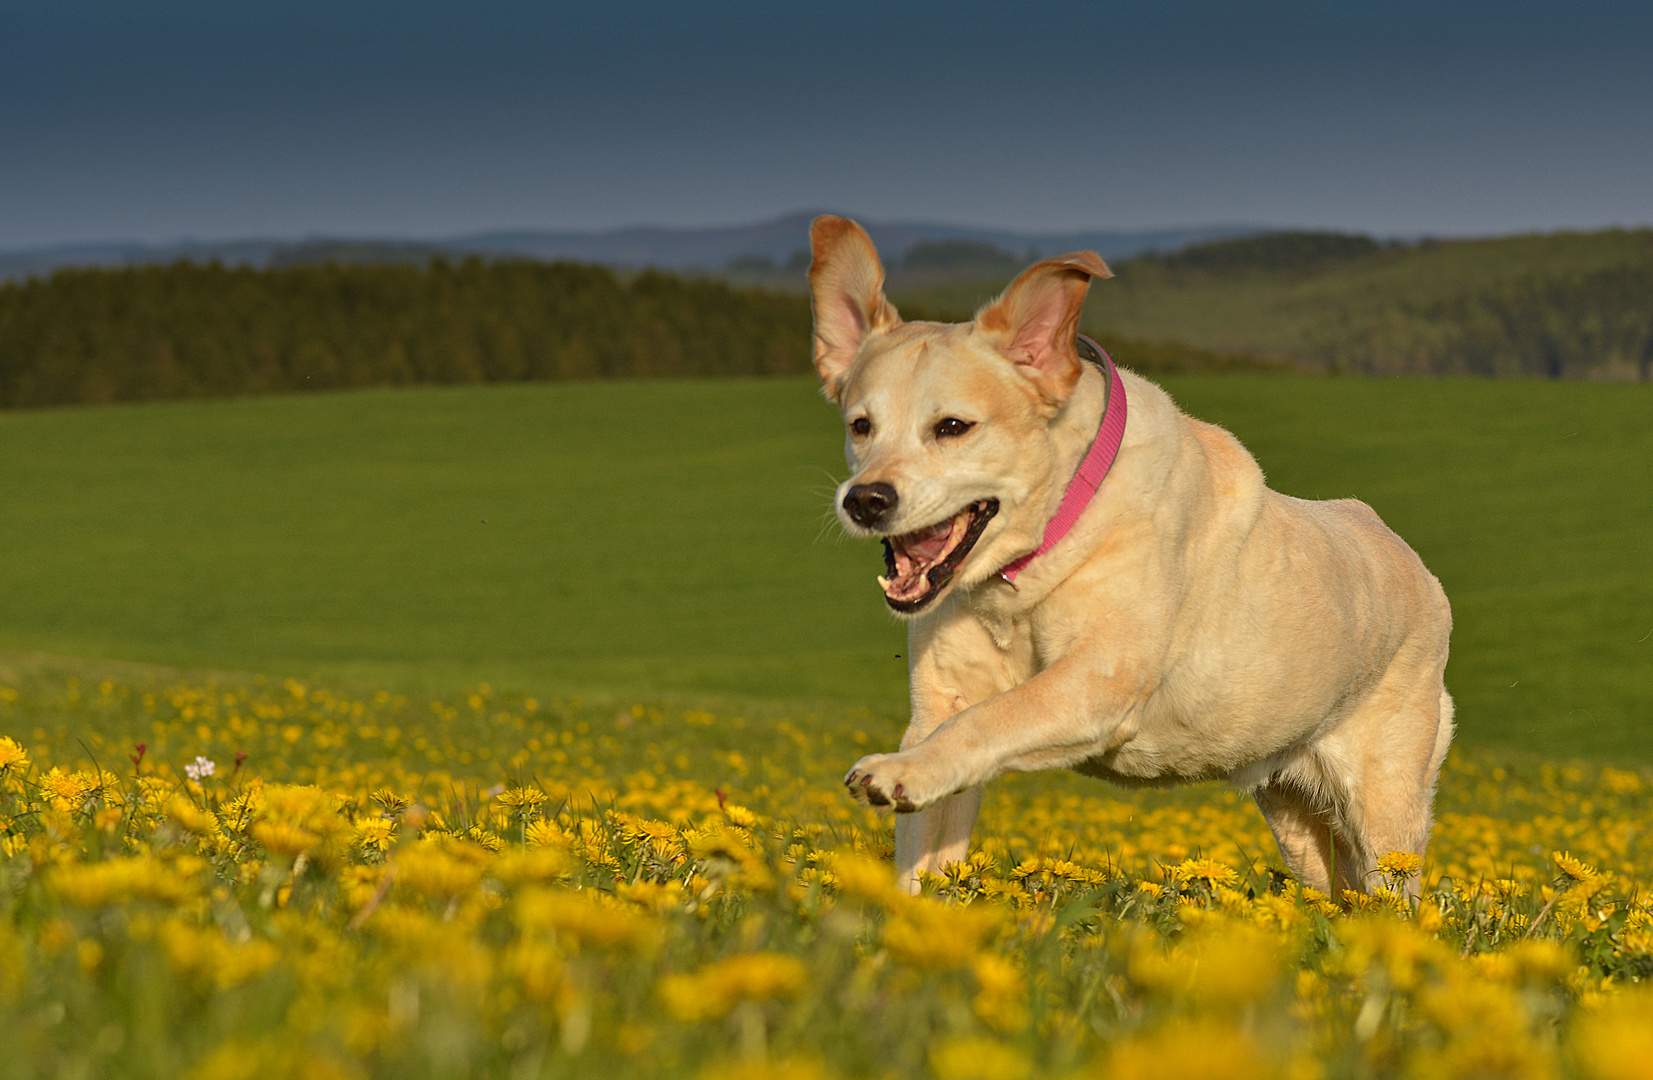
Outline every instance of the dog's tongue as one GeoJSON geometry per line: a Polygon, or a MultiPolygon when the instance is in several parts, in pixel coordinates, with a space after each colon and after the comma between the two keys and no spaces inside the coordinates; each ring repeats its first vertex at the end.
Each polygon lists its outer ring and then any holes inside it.
{"type": "Polygon", "coordinates": [[[878,579],[887,596],[897,600],[913,600],[931,587],[925,576],[926,571],[944,558],[967,527],[968,512],[963,512],[951,519],[903,536],[887,538],[891,575],[878,579]]]}
{"type": "Polygon", "coordinates": [[[927,564],[937,561],[946,551],[956,518],[951,519],[915,533],[899,538],[897,544],[899,549],[915,561],[927,564]]]}

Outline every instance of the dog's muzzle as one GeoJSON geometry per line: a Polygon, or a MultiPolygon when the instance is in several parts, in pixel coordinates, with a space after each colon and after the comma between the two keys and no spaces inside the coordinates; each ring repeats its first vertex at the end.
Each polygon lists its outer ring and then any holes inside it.
{"type": "Polygon", "coordinates": [[[995,497],[972,502],[956,514],[936,524],[906,534],[884,537],[886,574],[878,579],[890,608],[905,614],[915,613],[929,604],[945,590],[999,508],[999,502],[995,497]]]}

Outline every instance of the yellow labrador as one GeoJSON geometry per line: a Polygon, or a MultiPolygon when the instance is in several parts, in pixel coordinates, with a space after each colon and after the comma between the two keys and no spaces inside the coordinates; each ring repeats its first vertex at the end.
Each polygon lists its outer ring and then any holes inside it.
{"type": "Polygon", "coordinates": [[[1364,889],[1376,859],[1392,849],[1422,854],[1430,832],[1434,786],[1452,734],[1452,702],[1443,685],[1451,618],[1446,595],[1412,549],[1359,500],[1304,501],[1269,490],[1254,459],[1230,433],[1182,414],[1160,387],[1114,366],[1076,332],[1090,279],[1111,276],[1101,257],[1086,251],[1034,264],[969,323],[904,322],[883,295],[884,272],[870,238],[855,222],[827,215],[811,226],[815,363],[827,396],[843,410],[851,475],[836,492],[837,513],[850,534],[884,539],[887,573],[879,579],[889,608],[908,619],[912,718],[898,752],[862,757],[845,778],[856,797],[896,808],[896,865],[903,886],[965,855],[985,782],[1007,771],[1067,768],[1129,786],[1223,778],[1254,795],[1293,873],[1318,890],[1364,889]]]}

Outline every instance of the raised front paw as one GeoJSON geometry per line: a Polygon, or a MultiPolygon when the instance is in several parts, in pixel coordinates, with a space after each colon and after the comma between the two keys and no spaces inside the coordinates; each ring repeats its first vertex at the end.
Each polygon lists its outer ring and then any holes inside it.
{"type": "Polygon", "coordinates": [[[918,811],[950,793],[951,789],[931,775],[924,761],[910,752],[868,755],[856,763],[843,780],[854,798],[876,806],[893,805],[896,812],[907,813],[918,811]]]}

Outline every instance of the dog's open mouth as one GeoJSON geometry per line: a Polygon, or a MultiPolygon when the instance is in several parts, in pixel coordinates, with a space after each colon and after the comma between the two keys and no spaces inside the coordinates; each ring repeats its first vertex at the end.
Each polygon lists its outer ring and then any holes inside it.
{"type": "Polygon", "coordinates": [[[884,537],[886,574],[878,579],[890,607],[904,613],[916,612],[940,594],[953,577],[999,508],[999,500],[991,498],[976,501],[951,517],[928,527],[904,535],[884,537]]]}

